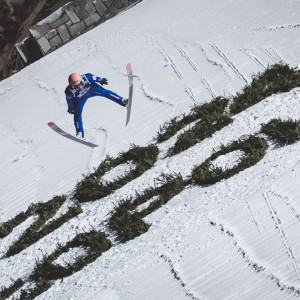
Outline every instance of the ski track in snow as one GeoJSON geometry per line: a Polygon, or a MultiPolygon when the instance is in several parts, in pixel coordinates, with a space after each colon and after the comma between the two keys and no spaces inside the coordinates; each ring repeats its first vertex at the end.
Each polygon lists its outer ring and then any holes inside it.
{"type": "Polygon", "coordinates": [[[251,50],[252,49],[245,49],[241,48],[240,50],[244,53],[252,60],[263,70],[265,70],[267,68],[267,64],[259,59],[251,50]]]}
{"type": "Polygon", "coordinates": [[[288,284],[278,277],[276,276],[271,272],[267,270],[267,267],[260,264],[254,261],[250,256],[245,249],[244,250],[235,237],[234,233],[226,228],[222,224],[218,224],[214,221],[210,221],[211,225],[219,227],[221,232],[229,237],[233,240],[234,247],[236,248],[238,253],[241,255],[243,260],[247,266],[253,268],[257,273],[261,273],[266,277],[276,284],[276,287],[281,291],[286,290],[290,292],[300,295],[300,288],[298,287],[292,286],[288,284]]]}
{"type": "Polygon", "coordinates": [[[197,72],[199,70],[197,66],[190,57],[185,50],[180,47],[179,46],[175,44],[176,48],[180,51],[181,55],[185,58],[193,70],[197,72]]]}
{"type": "Polygon", "coordinates": [[[277,51],[270,47],[261,47],[257,49],[255,48],[251,49],[247,48],[240,48],[240,50],[244,53],[263,70],[274,64],[279,63],[285,63],[285,60],[279,55],[277,51]]]}
{"type": "Polygon", "coordinates": [[[21,85],[21,82],[19,81],[11,80],[7,82],[5,82],[2,84],[1,85],[0,92],[0,96],[2,96],[11,91],[12,91],[17,88],[21,85]]]}
{"type": "Polygon", "coordinates": [[[286,63],[284,59],[279,55],[277,51],[276,51],[272,48],[270,47],[266,47],[268,48],[263,48],[262,50],[265,55],[269,58],[270,64],[277,63],[286,63]]]}
{"type": "MultiPolygon", "coordinates": [[[[177,44],[179,43],[174,40],[170,35],[166,35],[166,33],[164,36],[167,41],[168,39],[179,52],[181,55],[186,61],[195,73],[196,72],[199,77],[200,81],[209,92],[212,98],[214,98],[217,96],[216,95],[213,90],[207,79],[201,75],[201,68],[196,64],[194,60],[188,52],[181,46],[177,44]]],[[[191,95],[195,95],[194,94],[191,88],[189,88],[191,95]]],[[[187,43],[187,45],[192,46],[191,44],[187,43]]],[[[196,48],[198,48],[198,45],[196,45],[196,48]]]]}
{"type": "Polygon", "coordinates": [[[184,88],[185,91],[189,98],[195,103],[197,102],[197,100],[194,92],[190,85],[187,83],[178,65],[175,61],[171,54],[169,54],[165,48],[161,45],[160,45],[158,41],[156,42],[159,48],[159,52],[161,53],[165,60],[167,64],[171,66],[174,72],[178,78],[182,81],[184,88]]]}
{"type": "MultiPolygon", "coordinates": [[[[188,63],[195,72],[199,73],[199,69],[197,65],[193,62],[193,60],[183,48],[175,44],[176,48],[180,51],[181,55],[185,58],[188,63]]],[[[202,83],[209,92],[212,98],[215,98],[216,96],[216,95],[213,90],[207,79],[199,74],[199,78],[201,78],[201,81],[202,83]]]]}
{"type": "MultiPolygon", "coordinates": [[[[192,100],[195,103],[199,102],[199,95],[203,96],[203,91],[199,87],[199,83],[203,85],[204,90],[208,91],[209,95],[209,99],[215,98],[218,95],[213,90],[213,88],[209,81],[202,73],[203,72],[199,66],[195,62],[193,57],[188,52],[189,49],[183,49],[185,48],[177,43],[172,37],[168,35],[164,35],[164,39],[159,43],[157,39],[154,43],[159,50],[159,51],[163,56],[168,65],[170,65],[174,71],[176,75],[182,82],[185,92],[192,100]],[[168,46],[167,41],[177,52],[171,55],[169,49],[167,50],[168,46]],[[187,64],[191,69],[187,71],[185,65],[183,64],[187,64]],[[192,73],[194,79],[190,80],[191,75],[192,73]],[[182,69],[186,69],[183,73],[182,69]],[[164,42],[165,46],[162,45],[164,42]],[[177,55],[180,54],[180,57],[177,55]],[[175,63],[175,59],[177,60],[175,63]]],[[[198,48],[198,45],[192,45],[188,43],[186,46],[188,46],[194,50],[198,48]]]]}
{"type": "Polygon", "coordinates": [[[211,42],[211,46],[217,53],[226,63],[229,67],[241,80],[245,84],[249,84],[248,80],[246,78],[239,70],[235,65],[226,55],[216,44],[212,43],[211,42]]]}
{"type": "Polygon", "coordinates": [[[298,267],[296,262],[296,258],[294,252],[294,251],[289,242],[287,236],[287,234],[283,228],[282,220],[279,217],[278,212],[274,207],[274,206],[271,202],[271,197],[270,193],[264,192],[263,196],[269,208],[272,219],[273,220],[280,235],[285,248],[286,248],[286,252],[290,259],[294,270],[299,281],[300,277],[298,267]]]}
{"type": "Polygon", "coordinates": [[[272,194],[272,197],[275,197],[279,199],[290,209],[294,217],[298,219],[300,222],[300,213],[291,203],[291,202],[287,196],[284,196],[272,190],[271,192],[270,190],[270,194],[272,194]]]}
{"type": "Polygon", "coordinates": [[[161,47],[160,49],[160,53],[162,54],[164,58],[168,65],[169,64],[170,64],[178,78],[181,80],[183,80],[183,76],[180,71],[176,63],[175,64],[173,57],[172,59],[169,53],[168,55],[168,53],[165,49],[161,47]]]}
{"type": "Polygon", "coordinates": [[[258,222],[255,217],[255,215],[251,208],[249,203],[247,202],[246,204],[247,208],[249,211],[251,215],[253,221],[260,235],[262,235],[261,230],[259,226],[258,222]]]}
{"type": "Polygon", "coordinates": [[[47,85],[48,84],[37,79],[34,79],[35,85],[35,87],[41,90],[46,92],[49,96],[49,92],[52,96],[53,94],[53,100],[54,100],[61,106],[65,106],[66,104],[66,102],[63,96],[61,95],[60,94],[55,87],[51,87],[50,89],[47,85]]]}
{"type": "Polygon", "coordinates": [[[223,66],[224,65],[220,63],[211,58],[210,59],[209,53],[209,49],[205,50],[203,46],[199,45],[199,46],[201,50],[204,54],[208,62],[213,66],[215,66],[219,68],[228,78],[230,81],[232,78],[232,76],[228,73],[227,69],[223,66]]]}
{"type": "Polygon", "coordinates": [[[225,90],[220,90],[216,85],[215,81],[217,75],[220,81],[224,82],[224,86],[230,86],[234,79],[229,69],[225,67],[223,63],[214,58],[212,51],[213,48],[211,46],[196,44],[197,45],[189,44],[190,46],[199,48],[200,52],[204,59],[207,65],[211,67],[208,68],[212,70],[208,80],[208,74],[201,75],[201,80],[202,82],[213,98],[225,94],[225,90]]]}
{"type": "Polygon", "coordinates": [[[201,79],[202,82],[206,87],[210,94],[211,94],[212,98],[216,98],[217,96],[212,89],[211,85],[209,84],[207,80],[203,77],[201,79]]]}
{"type": "Polygon", "coordinates": [[[173,108],[174,106],[174,104],[164,99],[157,96],[152,95],[151,93],[146,90],[145,83],[140,76],[136,75],[134,75],[134,78],[138,79],[139,82],[141,86],[141,89],[146,98],[152,101],[163,104],[169,106],[173,108]]]}
{"type": "Polygon", "coordinates": [[[287,24],[275,26],[264,26],[253,29],[251,30],[260,31],[274,31],[285,30],[289,30],[300,29],[300,24],[298,23],[294,24],[287,24]]]}
{"type": "Polygon", "coordinates": [[[171,258],[164,254],[163,253],[160,257],[169,265],[170,271],[175,279],[176,280],[180,283],[181,287],[183,288],[185,293],[190,299],[195,300],[200,300],[200,298],[196,297],[193,292],[192,292],[186,287],[186,283],[184,282],[180,276],[178,270],[177,272],[174,266],[174,263],[173,263],[171,258]]]}

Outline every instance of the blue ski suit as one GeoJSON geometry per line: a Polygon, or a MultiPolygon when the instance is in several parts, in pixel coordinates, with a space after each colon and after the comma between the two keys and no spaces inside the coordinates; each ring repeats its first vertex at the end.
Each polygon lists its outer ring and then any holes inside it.
{"type": "Polygon", "coordinates": [[[68,112],[74,113],[74,123],[76,130],[77,135],[80,131],[84,137],[83,123],[82,120],[82,114],[83,108],[87,100],[91,97],[100,96],[105,97],[123,106],[124,106],[122,102],[123,97],[122,97],[115,93],[111,91],[106,89],[101,86],[104,82],[104,78],[99,77],[89,73],[82,75],[82,82],[78,87],[74,88],[71,86],[69,84],[65,90],[66,99],[68,106],[68,112]]]}

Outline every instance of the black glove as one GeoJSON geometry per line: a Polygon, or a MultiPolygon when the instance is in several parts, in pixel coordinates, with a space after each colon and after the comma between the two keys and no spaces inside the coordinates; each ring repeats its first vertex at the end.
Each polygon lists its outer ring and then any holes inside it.
{"type": "Polygon", "coordinates": [[[75,110],[73,109],[68,109],[68,113],[71,114],[75,114],[75,110]]]}
{"type": "Polygon", "coordinates": [[[108,84],[108,80],[105,78],[104,77],[101,81],[102,86],[103,85],[107,85],[108,84]]]}

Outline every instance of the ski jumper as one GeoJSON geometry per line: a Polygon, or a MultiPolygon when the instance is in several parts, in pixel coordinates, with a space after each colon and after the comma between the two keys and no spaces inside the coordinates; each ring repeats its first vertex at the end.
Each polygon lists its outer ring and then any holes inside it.
{"type": "Polygon", "coordinates": [[[122,102],[123,97],[122,97],[115,93],[102,87],[103,86],[100,85],[104,83],[104,79],[89,73],[82,75],[82,81],[77,87],[73,87],[69,84],[65,90],[66,99],[68,106],[68,111],[74,111],[74,123],[76,130],[77,135],[80,131],[84,137],[83,123],[82,120],[82,114],[83,108],[87,100],[92,97],[99,96],[105,97],[123,106],[125,105],[122,102]]]}

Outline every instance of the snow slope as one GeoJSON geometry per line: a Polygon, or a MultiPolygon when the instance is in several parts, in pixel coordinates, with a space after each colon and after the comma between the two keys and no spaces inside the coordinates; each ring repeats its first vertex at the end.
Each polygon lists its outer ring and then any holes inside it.
{"type": "MultiPolygon", "coordinates": [[[[247,1],[227,0],[163,0],[143,0],[142,2],[66,45],[10,78],[0,83],[0,122],[1,126],[0,139],[0,223],[27,209],[31,203],[46,202],[54,195],[71,194],[77,182],[99,165],[106,155],[116,156],[122,151],[127,151],[131,144],[145,146],[155,142],[153,138],[165,121],[189,110],[196,103],[205,103],[219,95],[232,96],[251,81],[252,75],[262,71],[269,65],[280,62],[296,67],[299,63],[300,43],[299,0],[251,0],[247,1]],[[86,105],[83,117],[87,140],[100,145],[96,148],[89,148],[59,136],[46,125],[52,120],[67,132],[74,133],[73,117],[68,115],[64,94],[68,74],[72,72],[90,72],[109,79],[109,88],[126,97],[128,88],[125,66],[128,61],[132,63],[134,75],[134,100],[130,124],[125,128],[126,110],[103,98],[92,98],[86,105]]],[[[36,299],[295,299],[300,296],[293,291],[300,289],[300,204],[299,199],[300,143],[280,148],[270,147],[265,157],[256,165],[229,179],[208,187],[190,186],[145,219],[152,225],[148,232],[125,244],[117,244],[87,267],[62,281],[56,281],[51,288],[36,299]]],[[[58,242],[64,244],[80,232],[89,231],[93,227],[102,231],[108,215],[119,200],[154,185],[155,179],[162,173],[180,172],[185,179],[189,176],[193,167],[208,158],[217,147],[235,140],[246,134],[257,133],[262,125],[273,118],[300,119],[300,89],[294,89],[288,93],[271,96],[234,117],[234,122],[206,140],[177,155],[165,158],[164,154],[174,144],[176,137],[157,145],[160,150],[159,158],[154,167],[103,200],[82,204],[83,213],[14,257],[0,259],[0,287],[7,287],[16,279],[26,277],[32,272],[37,259],[53,252],[58,242]]],[[[6,249],[33,220],[28,220],[0,242],[0,253],[4,254],[6,249]]]]}

